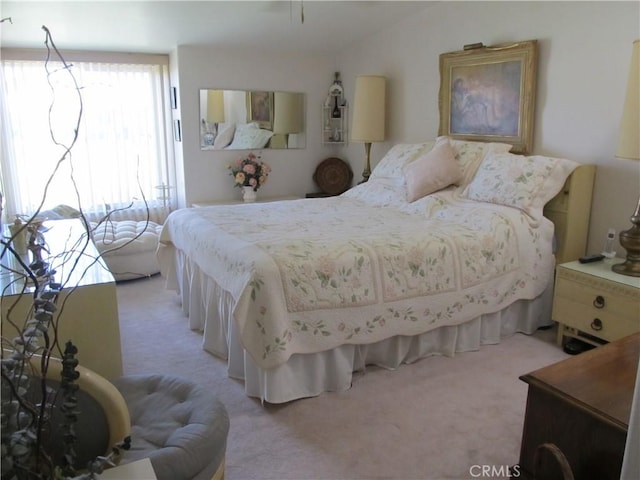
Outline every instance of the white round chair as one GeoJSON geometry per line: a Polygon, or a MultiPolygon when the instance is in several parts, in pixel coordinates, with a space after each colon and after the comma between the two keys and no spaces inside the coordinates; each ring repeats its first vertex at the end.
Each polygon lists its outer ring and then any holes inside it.
{"type": "MultiPolygon", "coordinates": [[[[75,369],[79,375],[75,382],[79,389],[76,393],[80,413],[74,426],[79,441],[75,448],[77,456],[77,468],[81,469],[89,461],[111,452],[111,448],[131,435],[131,419],[125,399],[116,386],[102,376],[78,364],[75,369]]],[[[61,401],[56,401],[56,406],[52,411],[52,425],[46,449],[57,462],[62,458],[62,442],[63,430],[59,427],[63,417],[60,409],[61,401]]],[[[61,359],[50,357],[47,373],[47,385],[59,391],[62,368],[61,359]]],[[[35,380],[41,377],[40,356],[34,355],[30,360],[31,370],[30,375],[34,377],[30,393],[34,402],[40,398],[39,383],[35,380]]]]}
{"type": "Polygon", "coordinates": [[[114,380],[114,384],[126,401],[131,417],[131,449],[122,455],[121,465],[148,457],[159,480],[222,480],[224,476],[226,446],[230,423],[226,408],[212,389],[180,377],[158,374],[139,374],[124,376],[114,380]]]}

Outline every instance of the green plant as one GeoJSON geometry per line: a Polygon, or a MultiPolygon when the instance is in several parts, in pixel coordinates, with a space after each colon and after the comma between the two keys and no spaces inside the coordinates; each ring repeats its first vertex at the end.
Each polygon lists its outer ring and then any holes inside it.
{"type": "MultiPolygon", "coordinates": [[[[8,238],[1,240],[1,254],[3,274],[9,270],[12,276],[12,287],[19,289],[19,295],[14,295],[10,301],[3,293],[1,299],[4,303],[2,321],[16,328],[20,335],[11,339],[2,337],[1,368],[1,466],[3,479],[93,479],[114,462],[130,444],[129,438],[114,446],[108,454],[98,457],[86,465],[77,465],[76,446],[78,442],[75,425],[82,412],[78,407],[78,399],[76,346],[69,342],[63,347],[57,333],[59,321],[64,321],[63,312],[65,303],[73,294],[74,286],[55,282],[55,272],[47,258],[47,248],[42,235],[42,223],[39,216],[47,195],[48,183],[39,208],[8,238]],[[56,457],[51,450],[52,423],[58,411],[62,414],[62,455],[56,457]],[[29,256],[15,250],[13,241],[27,233],[29,256]],[[60,380],[49,376],[50,365],[57,357],[62,363],[62,374],[60,380]],[[30,297],[30,307],[26,319],[18,314],[18,303],[25,295],[30,297]],[[64,289],[70,293],[64,297],[60,294],[64,289]],[[52,381],[60,382],[57,388],[52,381]]],[[[75,89],[78,99],[78,115],[72,140],[66,145],[58,141],[52,131],[52,141],[62,147],[63,152],[53,168],[52,179],[63,162],[70,161],[71,150],[76,142],[82,114],[82,98],[71,69],[57,49],[47,28],[43,26],[48,54],[46,68],[48,77],[53,74],[48,68],[50,57],[54,54],[64,67],[59,73],[67,74],[75,89]]],[[[81,241],[69,247],[83,255],[91,241],[91,225],[80,215],[86,233],[81,241]]],[[[73,260],[68,260],[67,268],[78,268],[73,260]]]]}

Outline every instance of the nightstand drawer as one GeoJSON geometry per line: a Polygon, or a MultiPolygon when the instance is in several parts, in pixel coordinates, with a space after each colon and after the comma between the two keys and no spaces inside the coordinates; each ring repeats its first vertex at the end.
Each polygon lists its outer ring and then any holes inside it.
{"type": "Polygon", "coordinates": [[[640,331],[638,320],[634,320],[628,317],[620,316],[613,313],[602,310],[598,310],[565,298],[557,297],[554,302],[553,311],[553,319],[560,318],[566,326],[577,329],[585,333],[590,334],[607,341],[613,341],[626,336],[640,331]]]}
{"type": "Polygon", "coordinates": [[[553,310],[553,319],[569,327],[577,329],[608,341],[612,341],[636,332],[640,330],[640,291],[636,288],[630,287],[605,280],[594,276],[559,268],[556,281],[553,310]]]}

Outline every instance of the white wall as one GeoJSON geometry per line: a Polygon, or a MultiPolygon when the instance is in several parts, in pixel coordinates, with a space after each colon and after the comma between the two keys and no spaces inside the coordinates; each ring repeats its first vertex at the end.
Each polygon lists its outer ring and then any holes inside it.
{"type": "Polygon", "coordinates": [[[282,150],[262,150],[262,159],[271,166],[272,172],[267,183],[259,191],[260,196],[300,195],[317,190],[311,177],[316,166],[324,159],[335,154],[335,150],[321,144],[321,108],[333,78],[334,58],[326,56],[297,56],[289,54],[278,55],[259,49],[248,51],[221,50],[199,47],[179,46],[172,54],[172,67],[177,74],[172,80],[177,87],[179,108],[173,114],[182,121],[182,143],[176,144],[178,163],[183,179],[179,186],[178,198],[181,206],[187,206],[197,201],[218,200],[240,198],[239,190],[234,188],[226,166],[248,151],[200,151],[200,133],[199,90],[203,88],[286,91],[303,92],[306,96],[306,119],[307,145],[306,149],[282,150]]]}
{"type": "MultiPolygon", "coordinates": [[[[538,82],[533,153],[570,158],[581,163],[598,165],[589,238],[589,251],[602,250],[608,227],[621,231],[630,227],[629,218],[635,207],[640,189],[640,162],[614,158],[633,40],[640,37],[640,2],[440,2],[402,22],[392,26],[341,52],[336,62],[341,72],[348,100],[352,102],[355,74],[382,74],[388,77],[387,143],[372,146],[372,166],[393,143],[422,141],[435,138],[438,130],[439,54],[462,49],[465,44],[481,42],[487,45],[537,39],[539,44],[538,82]]],[[[352,144],[341,153],[350,159],[357,178],[362,170],[364,151],[362,144],[352,144]]],[[[624,252],[617,244],[619,254],[624,252]]]]}
{"type": "Polygon", "coordinates": [[[247,51],[217,50],[199,47],[178,47],[172,55],[173,83],[179,87],[179,109],[173,114],[182,121],[183,137],[176,156],[183,179],[178,197],[183,206],[198,201],[237,198],[239,193],[233,186],[226,167],[240,152],[199,151],[198,92],[201,87],[300,91],[306,93],[307,148],[300,150],[263,151],[263,157],[274,169],[269,181],[259,192],[265,196],[303,194],[315,190],[311,176],[317,164],[328,156],[336,155],[350,162],[357,182],[363,169],[364,147],[354,143],[342,148],[322,146],[320,135],[321,106],[336,69],[341,72],[347,99],[352,103],[355,75],[368,73],[385,74],[388,79],[387,142],[372,147],[372,167],[393,143],[422,141],[436,137],[438,128],[439,54],[462,49],[465,44],[479,42],[489,45],[534,39],[539,43],[538,83],[533,153],[565,157],[597,167],[588,250],[595,252],[601,250],[608,227],[626,230],[640,191],[640,163],[614,158],[633,39],[640,37],[640,2],[436,2],[417,15],[373,34],[360,44],[345,47],[335,58],[279,55],[259,50],[247,51]]]}

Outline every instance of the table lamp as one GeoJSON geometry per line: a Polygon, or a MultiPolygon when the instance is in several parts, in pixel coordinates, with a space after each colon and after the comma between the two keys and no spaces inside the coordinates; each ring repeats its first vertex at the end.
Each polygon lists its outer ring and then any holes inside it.
{"type": "Polygon", "coordinates": [[[285,136],[285,148],[289,148],[289,135],[302,132],[303,107],[302,102],[302,95],[297,93],[283,92],[274,92],[274,121],[273,130],[274,134],[281,134],[285,136]]]}
{"type": "Polygon", "coordinates": [[[377,75],[360,75],[356,77],[355,92],[351,137],[355,141],[364,142],[366,160],[361,183],[367,182],[371,173],[370,164],[370,157],[371,143],[384,141],[385,137],[385,77],[377,75]]]}
{"type": "MultiPolygon", "coordinates": [[[[620,136],[616,157],[640,160],[640,39],[634,41],[633,46],[631,64],[627,85],[627,89],[620,128],[620,136]]],[[[613,265],[612,270],[617,273],[630,276],[640,277],[640,197],[636,208],[630,219],[633,226],[627,230],[620,232],[619,237],[620,245],[628,252],[624,263],[613,265]]]]}
{"type": "Polygon", "coordinates": [[[204,135],[204,141],[205,145],[213,145],[217,132],[218,124],[225,121],[223,90],[208,90],[207,95],[207,101],[206,132],[204,135]]]}

